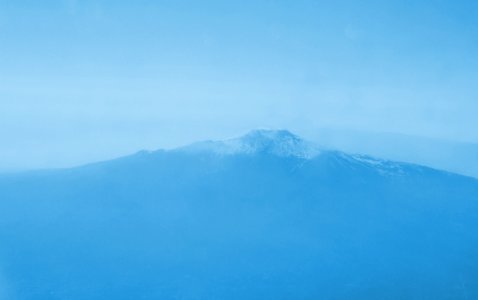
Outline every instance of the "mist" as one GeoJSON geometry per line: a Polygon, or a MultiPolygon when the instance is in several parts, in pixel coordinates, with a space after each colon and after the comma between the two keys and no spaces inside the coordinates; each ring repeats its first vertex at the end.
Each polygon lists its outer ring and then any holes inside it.
{"type": "Polygon", "coordinates": [[[457,142],[478,143],[476,113],[478,109],[476,79],[478,43],[476,37],[477,4],[472,1],[430,3],[422,0],[405,5],[400,0],[385,3],[344,1],[329,3],[306,1],[291,3],[284,1],[221,3],[214,1],[199,5],[193,1],[178,3],[157,2],[148,4],[124,1],[48,1],[40,3],[17,4],[0,2],[0,140],[0,169],[27,169],[74,166],[133,153],[142,149],[172,148],[205,139],[221,139],[237,136],[255,128],[288,129],[299,134],[315,135],[322,129],[401,134],[457,142]]]}

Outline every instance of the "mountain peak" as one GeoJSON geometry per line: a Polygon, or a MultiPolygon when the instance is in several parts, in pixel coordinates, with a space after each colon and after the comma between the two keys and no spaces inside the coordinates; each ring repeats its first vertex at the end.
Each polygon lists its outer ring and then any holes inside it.
{"type": "Polygon", "coordinates": [[[231,145],[238,144],[241,148],[242,152],[252,153],[265,152],[278,155],[279,156],[297,156],[302,157],[309,156],[304,152],[308,152],[311,145],[299,137],[286,130],[266,130],[263,129],[259,130],[254,130],[239,138],[226,141],[224,142],[231,145]]]}
{"type": "Polygon", "coordinates": [[[256,142],[260,141],[262,142],[266,141],[273,142],[282,142],[294,140],[301,140],[301,138],[287,130],[282,129],[280,130],[259,129],[253,130],[239,138],[245,142],[256,142]]]}
{"type": "Polygon", "coordinates": [[[236,154],[253,154],[266,153],[283,157],[296,157],[308,159],[318,155],[320,152],[316,146],[311,143],[304,140],[287,130],[274,130],[261,129],[254,130],[240,137],[221,141],[209,141],[196,143],[184,149],[196,151],[210,151],[216,153],[225,155],[236,154]]]}

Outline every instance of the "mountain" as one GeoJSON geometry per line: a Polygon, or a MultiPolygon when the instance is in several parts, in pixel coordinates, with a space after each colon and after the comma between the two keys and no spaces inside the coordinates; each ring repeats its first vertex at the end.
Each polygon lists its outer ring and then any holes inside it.
{"type": "Polygon", "coordinates": [[[77,168],[0,175],[0,296],[11,300],[29,299],[340,299],[478,299],[478,180],[421,166],[321,149],[287,131],[258,130],[236,139],[202,142],[170,151],[140,152],[131,156],[77,168]]]}

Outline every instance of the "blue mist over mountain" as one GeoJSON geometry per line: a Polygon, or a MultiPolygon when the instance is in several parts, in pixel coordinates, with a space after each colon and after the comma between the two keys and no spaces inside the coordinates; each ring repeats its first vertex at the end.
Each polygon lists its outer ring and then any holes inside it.
{"type": "Polygon", "coordinates": [[[478,293],[478,180],[421,166],[322,149],[285,130],[278,131],[258,130],[237,139],[201,142],[169,151],[142,152],[123,158],[71,169],[52,170],[0,175],[0,295],[10,299],[343,299],[476,299],[478,293]]]}

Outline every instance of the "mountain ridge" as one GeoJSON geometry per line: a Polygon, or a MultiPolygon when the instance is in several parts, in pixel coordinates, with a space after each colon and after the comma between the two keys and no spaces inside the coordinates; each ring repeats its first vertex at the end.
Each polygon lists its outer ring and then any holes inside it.
{"type": "Polygon", "coordinates": [[[295,158],[301,160],[310,160],[316,158],[321,155],[328,154],[355,164],[362,164],[375,169],[383,175],[400,175],[404,168],[413,168],[417,169],[422,168],[426,168],[436,171],[471,178],[478,181],[477,178],[450,171],[419,164],[388,159],[385,159],[371,155],[350,153],[321,146],[321,145],[304,139],[286,129],[255,129],[237,137],[220,140],[208,140],[195,142],[187,145],[171,149],[141,150],[133,154],[107,160],[90,163],[74,167],[65,168],[45,169],[0,173],[0,175],[15,175],[41,173],[46,173],[59,171],[81,169],[119,163],[126,161],[134,160],[138,158],[147,159],[159,155],[170,153],[193,155],[200,154],[209,154],[221,156],[240,155],[270,155],[287,158],[295,158]]]}
{"type": "MultiPolygon", "coordinates": [[[[357,164],[367,165],[369,167],[374,168],[383,175],[398,175],[402,174],[404,169],[417,169],[424,168],[440,172],[471,178],[478,181],[476,178],[465,175],[414,163],[405,162],[386,159],[364,154],[355,154],[327,148],[306,140],[286,129],[254,129],[238,137],[221,140],[208,140],[196,142],[183,146],[168,150],[162,149],[151,151],[140,151],[133,155],[145,156],[165,153],[204,154],[212,154],[221,156],[236,155],[271,155],[280,157],[310,160],[327,153],[341,159],[357,164]]],[[[119,160],[130,156],[114,159],[119,160]]]]}

